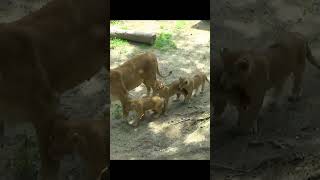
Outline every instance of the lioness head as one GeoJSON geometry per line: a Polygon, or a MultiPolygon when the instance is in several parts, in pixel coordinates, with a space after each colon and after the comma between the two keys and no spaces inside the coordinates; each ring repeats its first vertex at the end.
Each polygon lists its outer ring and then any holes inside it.
{"type": "Polygon", "coordinates": [[[228,48],[223,48],[220,52],[224,67],[221,77],[220,82],[221,82],[221,86],[227,90],[230,90],[234,88],[239,87],[248,80],[252,67],[252,61],[251,54],[247,51],[233,51],[226,49],[228,48]]]}

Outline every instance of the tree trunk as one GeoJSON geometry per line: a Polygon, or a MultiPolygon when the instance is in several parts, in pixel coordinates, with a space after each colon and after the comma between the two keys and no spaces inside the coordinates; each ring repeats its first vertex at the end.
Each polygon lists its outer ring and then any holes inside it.
{"type": "Polygon", "coordinates": [[[155,33],[151,33],[139,32],[127,30],[115,29],[111,29],[110,32],[110,37],[114,37],[128,40],[136,42],[144,43],[152,45],[154,42],[156,38],[156,34],[155,33]]]}

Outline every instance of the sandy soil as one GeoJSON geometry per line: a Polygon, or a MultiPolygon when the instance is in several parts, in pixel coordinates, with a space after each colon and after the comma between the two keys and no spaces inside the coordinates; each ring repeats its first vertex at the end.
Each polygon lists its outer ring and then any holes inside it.
{"type": "MultiPolygon", "coordinates": [[[[39,165],[39,158],[37,144],[34,130],[30,122],[13,126],[9,124],[6,124],[5,131],[5,137],[0,138],[0,179],[12,180],[29,179],[35,179],[38,173],[39,165]]],[[[61,111],[71,118],[92,119],[103,117],[103,113],[107,110],[106,101],[107,103],[106,94],[106,69],[100,69],[102,70],[89,80],[66,92],[60,97],[61,111]]],[[[0,0],[0,22],[8,22],[13,21],[39,8],[49,0],[0,0]]],[[[83,179],[84,166],[82,161],[76,156],[66,156],[62,163],[60,175],[60,179],[64,180],[77,179],[83,179]]]]}
{"type": "MultiPolygon", "coordinates": [[[[319,70],[308,64],[306,70],[303,86],[303,96],[301,101],[296,104],[290,104],[286,101],[291,85],[290,80],[287,84],[283,95],[281,110],[274,112],[265,112],[261,115],[260,124],[260,132],[258,136],[234,137],[230,135],[229,131],[236,122],[236,112],[233,108],[229,108],[225,115],[225,123],[221,126],[212,126],[213,131],[211,159],[211,179],[273,179],[277,180],[288,179],[319,179],[320,155],[320,122],[318,117],[320,116],[320,87],[319,70]]],[[[320,63],[320,41],[319,37],[320,17],[320,1],[316,0],[312,1],[294,0],[290,1],[282,0],[246,0],[242,1],[230,0],[226,1],[222,0],[215,0],[211,4],[212,50],[212,56],[218,61],[217,57],[218,50],[222,47],[236,48],[243,47],[260,47],[271,41],[273,37],[277,36],[277,32],[284,29],[292,31],[297,31],[305,35],[311,43],[311,47],[313,54],[320,63]]]]}
{"type": "MultiPolygon", "coordinates": [[[[111,147],[111,159],[178,159],[210,159],[210,135],[209,131],[210,125],[210,108],[209,101],[210,93],[209,86],[206,85],[204,94],[193,98],[190,104],[183,104],[182,100],[178,101],[172,101],[175,97],[172,98],[168,109],[168,117],[163,116],[158,119],[153,119],[149,116],[135,128],[129,125],[126,121],[122,119],[122,114],[119,118],[116,110],[118,102],[113,102],[111,106],[111,131],[110,135],[111,147]]],[[[162,74],[168,74],[169,70],[174,72],[169,78],[162,79],[166,84],[179,78],[179,76],[190,76],[197,67],[209,76],[210,71],[209,48],[210,37],[209,28],[209,24],[201,21],[189,21],[181,30],[175,30],[176,22],[172,21],[125,21],[123,25],[128,29],[139,30],[148,32],[153,31],[158,33],[161,31],[168,31],[173,33],[173,41],[177,44],[177,49],[172,49],[168,51],[159,51],[153,48],[134,43],[130,43],[124,47],[118,47],[111,50],[111,68],[115,67],[137,54],[142,52],[151,51],[158,56],[159,69],[162,74]]],[[[142,85],[129,92],[134,96],[131,98],[139,98],[142,94],[146,94],[146,88],[142,85]]]]}

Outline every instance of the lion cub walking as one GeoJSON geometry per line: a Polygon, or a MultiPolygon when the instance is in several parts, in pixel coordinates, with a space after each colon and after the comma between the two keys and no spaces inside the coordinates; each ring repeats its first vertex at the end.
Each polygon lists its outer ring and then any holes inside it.
{"type": "Polygon", "coordinates": [[[129,111],[134,110],[138,115],[138,119],[131,125],[136,126],[138,126],[139,121],[144,117],[146,111],[148,110],[152,110],[157,113],[157,117],[161,116],[160,115],[164,110],[165,102],[164,98],[157,96],[149,97],[148,95],[147,97],[143,97],[139,99],[129,100],[129,111]]]}
{"type": "Polygon", "coordinates": [[[176,93],[177,99],[179,99],[181,94],[183,94],[185,96],[184,92],[181,91],[179,87],[180,83],[180,81],[179,80],[175,80],[168,85],[164,85],[162,82],[158,81],[159,86],[158,91],[159,96],[163,98],[164,98],[165,102],[164,109],[164,113],[166,112],[168,104],[170,97],[174,96],[176,93]]]}
{"type": "Polygon", "coordinates": [[[194,95],[195,97],[198,92],[201,85],[201,92],[199,93],[203,93],[205,84],[205,80],[206,81],[209,83],[210,83],[206,76],[203,72],[199,72],[192,77],[193,78],[188,78],[180,77],[179,80],[179,87],[180,91],[184,92],[186,95],[185,100],[183,101],[187,102],[190,101],[191,97],[192,97],[193,91],[195,91],[194,95]]]}

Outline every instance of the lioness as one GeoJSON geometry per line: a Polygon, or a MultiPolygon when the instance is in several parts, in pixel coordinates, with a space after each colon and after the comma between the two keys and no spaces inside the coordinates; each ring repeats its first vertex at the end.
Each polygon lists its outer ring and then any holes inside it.
{"type": "Polygon", "coordinates": [[[108,37],[106,20],[109,19],[108,7],[110,0],[95,0],[91,1],[83,0],[70,1],[62,0],[52,0],[40,9],[16,21],[8,23],[0,24],[0,82],[1,86],[0,91],[0,107],[1,121],[4,119],[9,122],[13,123],[22,120],[31,122],[36,130],[41,162],[39,173],[42,180],[58,180],[57,176],[59,168],[59,162],[51,158],[48,154],[49,137],[51,132],[54,121],[59,118],[65,119],[56,113],[59,105],[59,95],[71,88],[90,78],[104,66],[109,59],[105,49],[108,37]]]}
{"type": "Polygon", "coordinates": [[[153,91],[153,95],[157,95],[156,73],[161,77],[168,77],[172,72],[171,70],[168,75],[164,76],[159,73],[158,64],[156,56],[152,53],[145,53],[136,56],[129,60],[124,63],[118,67],[110,70],[110,81],[111,97],[116,99],[112,100],[120,100],[123,108],[123,114],[125,118],[128,116],[128,111],[127,106],[128,100],[128,91],[129,91],[137,87],[142,83],[146,85],[147,89],[147,96],[149,96],[151,87],[153,91]]]}
{"type": "Polygon", "coordinates": [[[203,72],[199,72],[196,74],[191,78],[180,77],[179,80],[179,89],[185,93],[186,94],[185,101],[186,102],[190,101],[191,98],[193,94],[193,91],[195,91],[194,95],[195,97],[198,91],[200,86],[202,86],[201,89],[201,94],[204,90],[205,81],[207,81],[209,84],[209,81],[206,76],[203,72]]]}
{"type": "MultiPolygon", "coordinates": [[[[320,67],[312,55],[310,48],[306,40],[301,34],[290,32],[282,35],[276,42],[264,49],[260,50],[244,50],[234,51],[226,49],[222,50],[221,55],[224,65],[224,70],[221,78],[221,82],[224,88],[228,90],[239,88],[243,90],[245,94],[250,99],[250,103],[247,109],[240,109],[239,116],[240,127],[242,131],[252,131],[255,133],[258,131],[257,118],[263,102],[266,91],[271,88],[275,88],[272,95],[276,101],[280,94],[283,86],[289,75],[293,74],[293,79],[294,81],[290,100],[297,101],[301,95],[301,85],[306,63],[306,59],[316,67],[320,69],[320,67]]],[[[274,100],[273,105],[278,103],[274,100]]]]}
{"type": "Polygon", "coordinates": [[[65,154],[69,154],[75,152],[77,152],[80,156],[86,163],[88,171],[88,180],[97,179],[100,175],[102,171],[109,163],[109,144],[107,144],[107,136],[109,129],[109,123],[105,120],[67,120],[63,121],[59,121],[55,122],[50,140],[49,154],[52,158],[58,160],[62,159],[65,154]]]}
{"type": "Polygon", "coordinates": [[[131,125],[136,126],[138,126],[139,121],[144,117],[146,111],[148,110],[152,110],[157,113],[157,117],[161,116],[159,115],[164,111],[165,99],[158,96],[154,96],[150,97],[146,96],[148,97],[143,97],[139,99],[129,100],[128,106],[129,110],[133,110],[137,113],[138,117],[138,119],[131,125]]]}
{"type": "Polygon", "coordinates": [[[164,98],[165,100],[164,112],[166,112],[168,104],[170,97],[176,94],[177,98],[176,96],[177,101],[179,99],[181,94],[185,95],[184,92],[179,89],[180,80],[175,80],[168,85],[164,85],[162,82],[158,81],[157,81],[159,85],[158,86],[158,90],[159,96],[164,98]]]}

